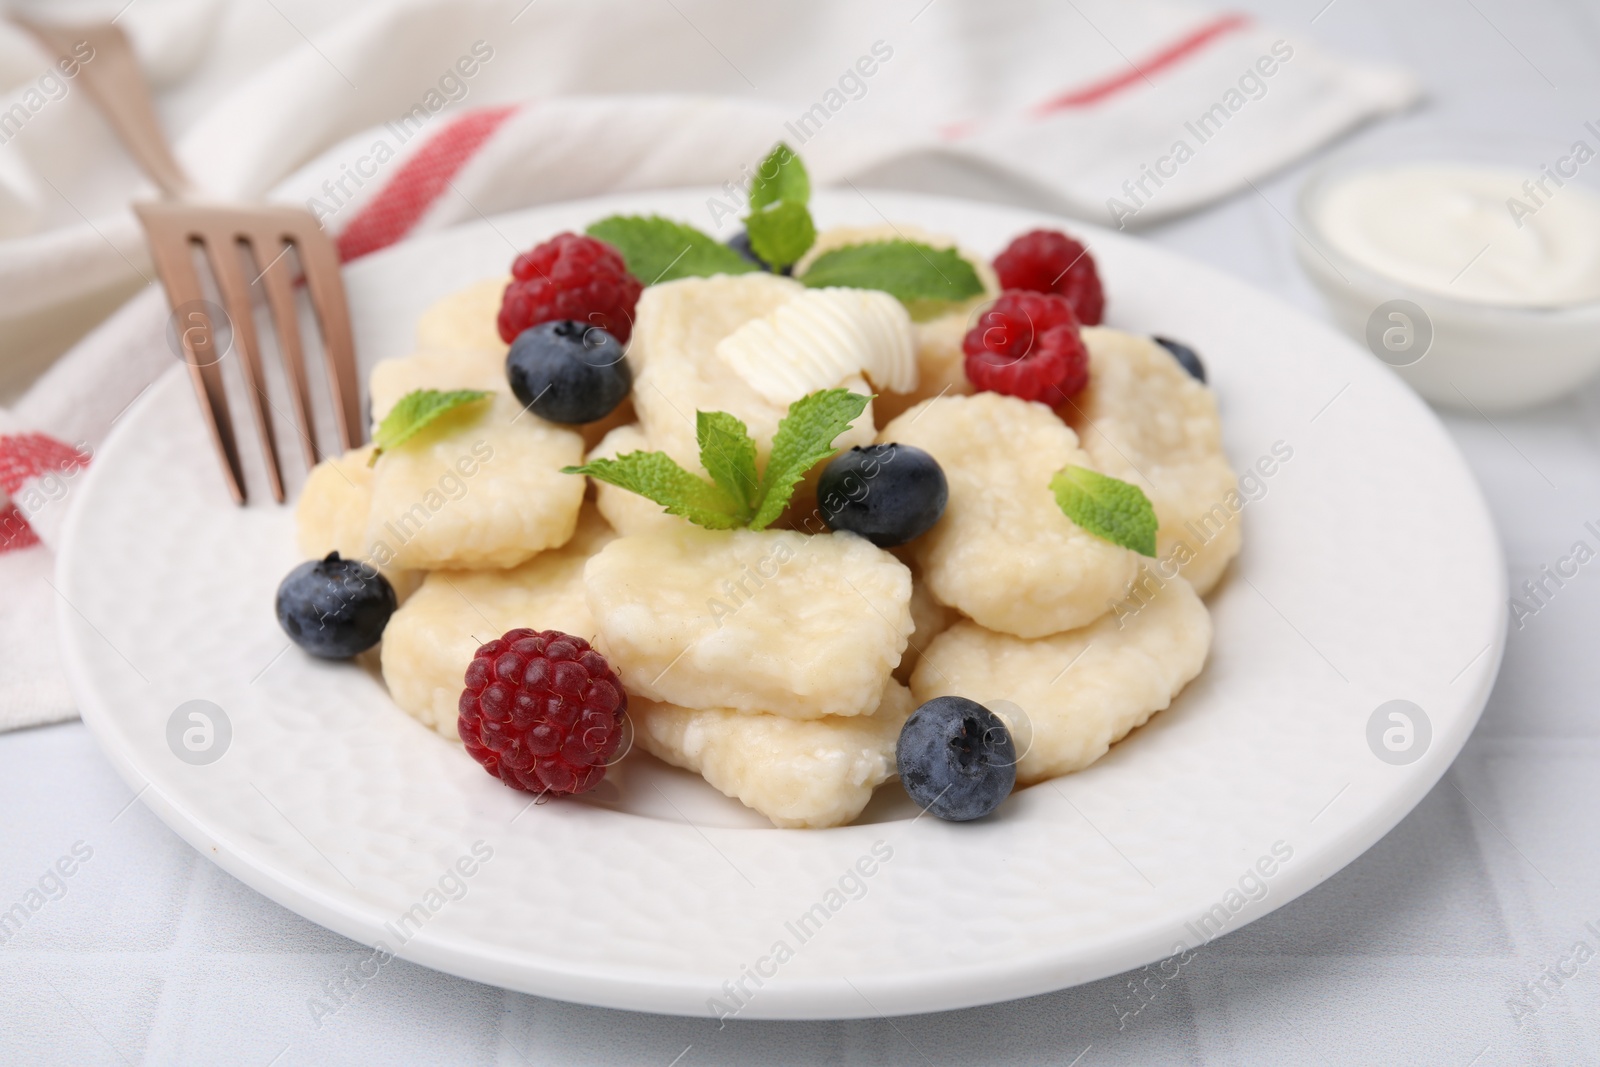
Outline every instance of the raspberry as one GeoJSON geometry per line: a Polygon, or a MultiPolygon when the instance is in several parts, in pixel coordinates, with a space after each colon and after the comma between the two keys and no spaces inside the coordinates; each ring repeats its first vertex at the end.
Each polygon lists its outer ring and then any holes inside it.
{"type": "Polygon", "coordinates": [[[563,233],[517,257],[512,266],[513,279],[505,290],[497,321],[499,336],[509,344],[527,328],[549,321],[574,320],[604,329],[625,344],[630,337],[634,310],[643,286],[628,272],[624,260],[614,248],[591,237],[563,233]]]}
{"type": "Polygon", "coordinates": [[[1079,322],[1085,325],[1098,325],[1102,320],[1104,305],[1103,291],[1094,260],[1080,242],[1057,231],[1035,230],[1018,237],[992,262],[1004,290],[1028,290],[1062,295],[1070,302],[1079,322]]]}
{"type": "Polygon", "coordinates": [[[605,659],[584,640],[558,631],[536,631],[520,627],[480,647],[465,673],[465,688],[459,702],[458,730],[469,754],[504,783],[519,790],[560,796],[582,793],[598,785],[621,742],[627,699],[620,681],[605,659]]]}
{"type": "Polygon", "coordinates": [[[1055,406],[1081,390],[1088,382],[1088,353],[1080,337],[1078,323],[1068,299],[1056,294],[1008,290],[988,309],[982,313],[963,341],[966,377],[978,388],[1055,406]]]}

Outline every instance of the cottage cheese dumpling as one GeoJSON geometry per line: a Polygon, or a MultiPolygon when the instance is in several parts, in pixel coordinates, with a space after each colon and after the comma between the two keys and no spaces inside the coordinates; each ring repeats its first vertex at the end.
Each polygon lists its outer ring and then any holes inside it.
{"type": "MultiPolygon", "coordinates": [[[[297,546],[307,559],[320,559],[335,551],[347,559],[369,559],[365,532],[371,508],[373,472],[368,463],[371,445],[320,461],[310,472],[296,504],[297,546]]],[[[417,588],[423,577],[421,573],[391,566],[379,566],[402,603],[417,588]]]]}
{"type": "Polygon", "coordinates": [[[691,708],[765,712],[798,719],[869,714],[874,709],[911,632],[911,572],[897,558],[852,534],[807,535],[789,531],[711,531],[687,525],[672,531],[620,538],[589,560],[584,577],[601,647],[630,694],[691,708]]]}
{"type": "Polygon", "coordinates": [[[914,575],[910,609],[913,627],[900,663],[892,674],[899,681],[906,682],[932,639],[950,627],[957,619],[956,613],[939,602],[929,590],[925,582],[914,575]]]}
{"type": "Polygon", "coordinates": [[[942,395],[969,395],[975,390],[964,371],[965,354],[962,347],[963,341],[972,324],[973,314],[967,310],[959,310],[928,321],[913,324],[914,345],[919,377],[917,386],[908,393],[882,393],[874,403],[879,422],[886,422],[923,400],[942,395]]]}
{"type": "Polygon", "coordinates": [[[914,707],[910,691],[892,680],[883,687],[878,707],[871,714],[800,720],[769,714],[751,714],[722,709],[694,710],[638,698],[629,699],[638,743],[659,759],[701,774],[712,786],[768,817],[776,826],[817,828],[842,825],[854,819],[868,803],[875,788],[895,773],[895,748],[900,728],[914,707]]]}
{"type": "Polygon", "coordinates": [[[372,499],[373,471],[368,464],[373,446],[368,445],[319,462],[308,475],[296,505],[297,545],[305,559],[319,559],[336,550],[344,558],[363,559],[367,548],[365,533],[372,499]]]}
{"type": "Polygon", "coordinates": [[[506,570],[436,571],[428,575],[416,593],[389,619],[381,648],[382,674],[393,698],[402,709],[446,737],[456,739],[457,704],[463,688],[465,671],[478,647],[514,628],[555,629],[587,639],[595,634],[582,579],[585,560],[615,536],[595,510],[586,508],[572,539],[560,549],[541,553],[522,565],[506,570]]]}
{"type": "Polygon", "coordinates": [[[469,389],[510,394],[503,355],[476,350],[457,351],[423,351],[407,356],[385,360],[375,365],[369,377],[369,391],[373,426],[377,426],[399,400],[410,392],[427,389],[442,391],[469,389]]]}
{"type": "MultiPolygon", "coordinates": [[[[595,479],[594,483],[599,511],[619,534],[626,536],[673,530],[688,524],[685,519],[668,513],[663,507],[646,497],[595,479]]],[[[655,450],[639,426],[632,424],[613,429],[588,453],[585,463],[601,458],[613,458],[633,452],[655,450]]]]}
{"type": "Polygon", "coordinates": [[[563,545],[572,535],[584,495],[586,478],[560,473],[563,467],[582,463],[582,437],[525,412],[513,396],[498,393],[490,399],[446,413],[401,446],[381,454],[374,471],[372,507],[366,532],[372,560],[379,565],[423,570],[515,566],[540,551],[563,545]]]}
{"type": "MultiPolygon", "coordinates": [[[[745,323],[768,314],[805,290],[798,282],[764,272],[741,275],[680,279],[647,288],[641,297],[628,358],[636,376],[632,397],[641,426],[655,450],[663,451],[688,470],[699,472],[696,411],[726,411],[743,420],[756,444],[759,461],[764,462],[780,420],[788,407],[765,399],[716,354],[716,344],[745,323]]],[[[835,442],[841,449],[871,442],[874,428],[871,404],[835,442]]],[[[833,384],[867,395],[873,391],[858,373],[833,384]]]]}
{"type": "Polygon", "coordinates": [[[626,357],[637,378],[658,353],[714,355],[715,345],[747,322],[766,316],[807,289],[789,277],[762,272],[678,279],[645,287],[636,306],[634,328],[626,357]]]}
{"type": "Polygon", "coordinates": [[[1089,627],[1031,640],[996,633],[964,620],[934,639],[913,674],[910,687],[918,703],[943,695],[959,695],[990,706],[1005,700],[1021,708],[1029,720],[1026,730],[1011,724],[1027,746],[1018,763],[1018,783],[1024,785],[1083,769],[1105,754],[1109,747],[1170,703],[1173,697],[1203,669],[1213,630],[1207,609],[1182,577],[1162,583],[1147,572],[1139,584],[1150,591],[1136,611],[1104,616],[1089,627]]]}
{"type": "Polygon", "coordinates": [[[950,486],[945,514],[932,530],[907,546],[934,596],[991,630],[1033,638],[1086,625],[1119,600],[1138,570],[1140,556],[1086,532],[1063,514],[1048,484],[1055,473],[1067,465],[1094,466],[1071,429],[1044,406],[985,391],[971,396],[948,396],[924,402],[888,424],[878,437],[881,442],[897,442],[922,448],[938,459],[950,486]]]}
{"type": "Polygon", "coordinates": [[[1081,332],[1090,356],[1090,385],[1059,412],[1078,432],[1084,448],[1098,471],[1140,486],[1150,498],[1158,517],[1158,557],[1176,562],[1182,575],[1203,595],[1212,589],[1242,544],[1237,478],[1222,449],[1221,428],[1214,395],[1188,374],[1166,350],[1147,338],[1103,328],[1086,328],[1081,332]]]}
{"type": "Polygon", "coordinates": [[[440,299],[423,312],[417,323],[417,346],[420,351],[480,351],[492,354],[502,362],[509,346],[499,337],[497,318],[506,286],[511,282],[510,275],[483,280],[440,299]]]}
{"type": "Polygon", "coordinates": [[[505,369],[506,344],[497,336],[496,317],[507,278],[488,279],[439,299],[422,313],[417,322],[417,349],[414,355],[378,362],[369,376],[370,413],[375,426],[404,394],[420,389],[450,390],[469,389],[510,392],[505,369]]]}

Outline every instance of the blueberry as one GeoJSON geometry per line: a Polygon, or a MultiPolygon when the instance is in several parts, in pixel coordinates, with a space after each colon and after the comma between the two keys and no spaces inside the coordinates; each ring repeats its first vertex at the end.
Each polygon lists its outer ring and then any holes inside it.
{"type": "Polygon", "coordinates": [[[538,324],[520,333],[512,345],[506,358],[507,374],[512,390],[525,407],[545,420],[565,424],[589,423],[605,417],[617,407],[632,389],[632,373],[624,357],[624,347],[609,331],[572,320],[559,320],[538,324]]]}
{"type": "Polygon", "coordinates": [[[1002,720],[982,704],[961,697],[941,696],[922,704],[903,725],[896,751],[899,776],[906,791],[918,805],[937,817],[951,821],[970,821],[992,813],[1011,792],[1015,783],[1017,755],[1012,736],[1002,720]]]}
{"type": "Polygon", "coordinates": [[[376,645],[397,605],[396,595],[388,580],[371,565],[361,561],[342,559],[336,551],[321,560],[308,561],[292,570],[279,586],[276,598],[276,614],[281,627],[294,643],[313,655],[326,658],[349,658],[376,645]]]}
{"type": "Polygon", "coordinates": [[[1206,371],[1196,351],[1189,345],[1156,335],[1153,340],[1169,351],[1178,362],[1190,375],[1203,384],[1207,381],[1206,371]]]}
{"type": "MultiPolygon", "coordinates": [[[[753,250],[747,231],[741,230],[725,242],[727,246],[737,252],[746,259],[758,265],[763,271],[773,272],[772,266],[764,260],[753,250]]],[[[792,264],[777,272],[783,275],[792,275],[793,269],[792,264]]]]}
{"type": "Polygon", "coordinates": [[[948,499],[948,482],[939,464],[929,453],[913,446],[892,443],[865,447],[857,446],[833,459],[824,469],[817,487],[821,515],[831,529],[855,532],[883,549],[908,542],[929,530],[941,517],[948,499]]]}

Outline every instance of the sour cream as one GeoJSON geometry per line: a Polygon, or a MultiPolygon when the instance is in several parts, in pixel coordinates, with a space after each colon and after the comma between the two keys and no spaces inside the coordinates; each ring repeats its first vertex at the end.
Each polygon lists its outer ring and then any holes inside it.
{"type": "Polygon", "coordinates": [[[1532,175],[1497,168],[1459,164],[1407,164],[1379,167],[1344,175],[1321,192],[1312,208],[1316,230],[1335,250],[1376,274],[1423,292],[1466,302],[1518,308],[1558,308],[1600,301],[1600,196],[1571,181],[1561,182],[1546,170],[1532,175]]]}

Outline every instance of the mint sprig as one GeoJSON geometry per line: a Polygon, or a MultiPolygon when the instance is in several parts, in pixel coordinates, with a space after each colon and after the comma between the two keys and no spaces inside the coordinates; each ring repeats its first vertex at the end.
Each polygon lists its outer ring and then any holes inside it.
{"type": "Polygon", "coordinates": [[[756,465],[756,445],[742,421],[727,412],[697,412],[697,440],[702,464],[710,475],[714,484],[731,500],[738,504],[742,521],[747,522],[753,515],[761,494],[761,484],[756,465]]]}
{"type": "Polygon", "coordinates": [[[719,486],[709,483],[685,470],[665,453],[640,451],[622,455],[614,459],[597,459],[583,465],[563,467],[563,473],[587,475],[646,497],[663,506],[668,513],[681,516],[698,525],[712,529],[732,529],[748,523],[748,508],[728,496],[719,486]]]}
{"type": "Polygon", "coordinates": [[[983,286],[971,264],[953,248],[935,249],[923,243],[897,239],[849,246],[832,250],[817,257],[799,280],[810,287],[842,287],[876,289],[890,293],[903,303],[919,301],[960,301],[983,293],[983,286]]]}
{"type": "Polygon", "coordinates": [[[587,227],[587,234],[615,247],[623,257],[629,272],[646,286],[686,277],[749,273],[760,269],[737,252],[693,227],[658,216],[619,216],[601,219],[587,227]]]}
{"type": "Polygon", "coordinates": [[[399,446],[447,413],[465,405],[480,401],[492,395],[489,391],[473,390],[444,391],[425,389],[406,393],[384,417],[373,436],[374,447],[368,466],[374,465],[381,453],[399,446]]]}
{"type": "MultiPolygon", "coordinates": [[[[797,280],[812,288],[841,287],[883,290],[896,297],[919,318],[943,312],[945,305],[980,295],[985,290],[972,265],[953,248],[937,249],[920,242],[897,239],[871,242],[834,249],[817,257],[797,280]]],[[[658,216],[616,216],[598,220],[586,232],[618,249],[631,273],[646,286],[687,277],[750,273],[762,269],[746,257],[694,227],[658,216]]],[[[750,250],[775,271],[782,271],[799,262],[817,241],[817,228],[808,207],[812,184],[802,159],[781,141],[759,165],[750,186],[745,224],[750,250]]]]}
{"type": "Polygon", "coordinates": [[[817,234],[814,223],[807,207],[803,204],[784,201],[749,216],[745,221],[751,249],[777,271],[796,263],[815,242],[817,234]]]}
{"type": "Polygon", "coordinates": [[[760,499],[750,527],[759,531],[777,519],[787,505],[798,482],[811,467],[834,454],[833,441],[865,410],[872,397],[836,388],[810,394],[794,402],[778,426],[761,484],[760,499]]]}
{"type": "Polygon", "coordinates": [[[1050,485],[1059,506],[1068,518],[1088,532],[1104,540],[1152,558],[1156,556],[1158,521],[1150,501],[1140,487],[1080,466],[1066,466],[1052,478],[1050,485]]]}
{"type": "Polygon", "coordinates": [[[807,205],[811,190],[809,176],[801,159],[787,145],[780,142],[761,163],[752,182],[749,197],[750,212],[745,221],[751,250],[775,270],[783,270],[798,261],[815,242],[816,229],[807,205]]]}
{"type": "Polygon", "coordinates": [[[697,412],[697,437],[702,465],[712,477],[710,483],[684,469],[663,452],[636,452],[564,468],[563,473],[587,475],[643,496],[698,525],[712,529],[765,529],[783,513],[805,471],[836,452],[832,441],[862,413],[873,397],[838,388],[813,393],[794,402],[778,426],[765,472],[757,479],[755,444],[743,422],[726,412],[697,412]]]}
{"type": "Polygon", "coordinates": [[[804,205],[808,203],[811,190],[809,175],[800,157],[784,143],[779,142],[760,165],[752,182],[749,197],[749,209],[756,213],[772,204],[783,202],[804,205]]]}

